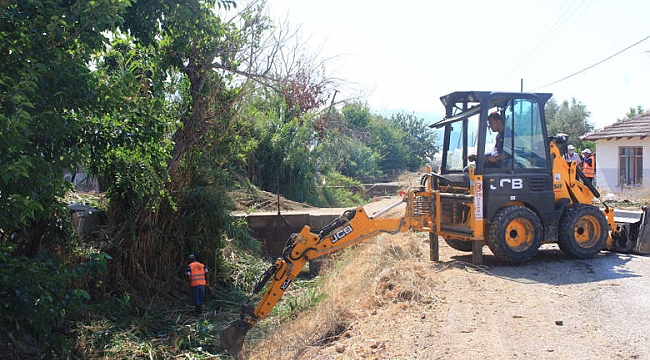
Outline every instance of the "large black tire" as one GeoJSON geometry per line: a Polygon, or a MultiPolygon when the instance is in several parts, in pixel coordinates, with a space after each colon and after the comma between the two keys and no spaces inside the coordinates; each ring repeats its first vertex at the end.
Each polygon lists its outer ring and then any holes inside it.
{"type": "Polygon", "coordinates": [[[459,251],[466,252],[472,252],[472,241],[467,241],[450,239],[444,238],[445,242],[452,248],[459,251]]]}
{"type": "Polygon", "coordinates": [[[534,212],[523,206],[511,206],[503,208],[496,213],[488,227],[486,237],[486,241],[488,246],[492,252],[499,260],[514,263],[527,261],[535,255],[542,242],[543,232],[543,228],[540,220],[534,212]]]}
{"type": "Polygon", "coordinates": [[[560,220],[558,239],[558,244],[561,250],[566,254],[574,258],[584,259],[593,257],[599,253],[605,246],[608,235],[609,227],[604,213],[594,205],[582,204],[575,204],[566,208],[560,220]]]}

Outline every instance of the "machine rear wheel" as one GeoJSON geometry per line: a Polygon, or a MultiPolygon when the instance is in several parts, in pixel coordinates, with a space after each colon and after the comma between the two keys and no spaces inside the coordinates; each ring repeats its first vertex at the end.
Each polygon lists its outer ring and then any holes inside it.
{"type": "Polygon", "coordinates": [[[523,262],[528,260],[534,256],[541,245],[543,230],[541,222],[537,215],[529,209],[523,206],[510,206],[502,209],[497,212],[490,223],[486,236],[486,241],[489,248],[498,259],[510,262],[523,262]]]}
{"type": "Polygon", "coordinates": [[[444,238],[445,242],[452,248],[459,251],[468,252],[472,252],[472,243],[471,241],[467,241],[451,239],[444,238]]]}
{"type": "Polygon", "coordinates": [[[568,255],[575,258],[591,258],[600,252],[605,246],[609,230],[607,221],[602,211],[595,206],[584,204],[575,204],[567,207],[560,221],[558,243],[561,250],[568,255]]]}

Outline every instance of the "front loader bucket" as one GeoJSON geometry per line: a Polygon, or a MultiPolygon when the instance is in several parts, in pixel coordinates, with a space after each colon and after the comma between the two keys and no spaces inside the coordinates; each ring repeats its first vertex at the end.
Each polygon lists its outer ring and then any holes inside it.
{"type": "Polygon", "coordinates": [[[614,218],[617,228],[616,234],[612,236],[611,242],[607,244],[607,249],[611,251],[628,253],[645,254],[650,254],[650,226],[647,225],[650,220],[650,208],[644,205],[641,212],[637,211],[629,211],[615,210],[614,218]]]}
{"type": "Polygon", "coordinates": [[[220,343],[223,348],[235,358],[237,359],[241,358],[241,352],[246,334],[252,328],[252,324],[240,319],[238,319],[231,322],[221,329],[220,336],[220,343]]]}

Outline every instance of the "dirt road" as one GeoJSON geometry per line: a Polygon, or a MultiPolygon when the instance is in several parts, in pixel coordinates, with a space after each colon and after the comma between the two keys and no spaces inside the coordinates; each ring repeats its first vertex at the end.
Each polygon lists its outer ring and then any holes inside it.
{"type": "MultiPolygon", "coordinates": [[[[486,268],[479,271],[451,271],[444,275],[447,307],[441,330],[437,335],[442,341],[431,345],[438,347],[421,358],[472,359],[506,359],[523,358],[546,359],[650,359],[650,258],[603,252],[598,258],[587,260],[569,259],[554,246],[548,246],[534,258],[524,265],[510,266],[498,263],[490,256],[486,256],[486,268]]],[[[448,249],[447,253],[453,258],[455,250],[448,249]]]]}

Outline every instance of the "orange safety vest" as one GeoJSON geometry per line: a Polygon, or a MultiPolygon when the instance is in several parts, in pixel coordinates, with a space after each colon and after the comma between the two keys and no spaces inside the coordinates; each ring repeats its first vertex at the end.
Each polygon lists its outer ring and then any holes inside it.
{"type": "Polygon", "coordinates": [[[203,264],[197,261],[196,261],[189,264],[190,270],[190,287],[193,287],[201,285],[206,285],[205,273],[205,269],[203,264]]]}
{"type": "Polygon", "coordinates": [[[590,164],[587,162],[583,161],[583,168],[582,170],[584,174],[587,178],[594,178],[595,174],[594,162],[594,158],[592,157],[591,157],[591,164],[590,164]]]}

